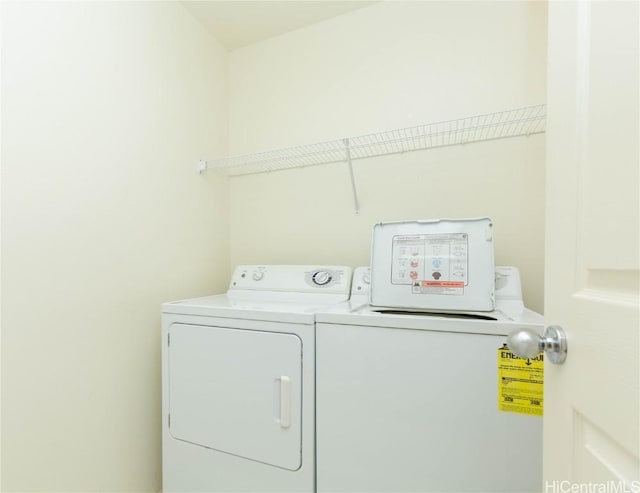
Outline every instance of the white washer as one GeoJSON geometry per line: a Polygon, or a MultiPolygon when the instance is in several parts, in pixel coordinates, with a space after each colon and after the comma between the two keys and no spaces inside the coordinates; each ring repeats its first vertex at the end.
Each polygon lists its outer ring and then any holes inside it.
{"type": "Polygon", "coordinates": [[[542,417],[498,411],[497,355],[507,336],[514,328],[527,327],[542,331],[543,317],[522,305],[517,269],[498,267],[496,274],[497,311],[482,314],[497,320],[462,318],[455,316],[373,312],[368,306],[353,310],[334,308],[316,315],[316,376],[317,492],[489,492],[541,491],[542,417]]]}
{"type": "Polygon", "coordinates": [[[162,306],[163,452],[163,491],[246,491],[315,492],[315,385],[315,312],[348,299],[352,273],[350,267],[332,266],[271,266],[240,266],[235,270],[226,294],[168,303],[162,306]]]}

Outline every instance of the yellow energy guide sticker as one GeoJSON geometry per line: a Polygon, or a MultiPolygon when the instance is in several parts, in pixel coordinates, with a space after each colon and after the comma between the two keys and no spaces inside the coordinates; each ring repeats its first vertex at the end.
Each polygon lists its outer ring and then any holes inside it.
{"type": "Polygon", "coordinates": [[[498,370],[498,407],[500,411],[543,416],[543,393],[544,367],[543,352],[534,358],[523,359],[516,356],[509,350],[508,345],[504,344],[497,352],[498,370]]]}

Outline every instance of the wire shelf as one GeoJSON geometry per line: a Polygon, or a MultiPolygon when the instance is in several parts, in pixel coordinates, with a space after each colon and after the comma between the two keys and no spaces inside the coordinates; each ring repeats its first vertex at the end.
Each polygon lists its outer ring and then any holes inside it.
{"type": "Polygon", "coordinates": [[[212,169],[231,176],[251,174],[340,162],[419,150],[541,133],[545,131],[546,121],[546,104],[541,104],[503,111],[478,115],[459,119],[437,122],[423,125],[318,143],[249,154],[202,162],[200,166],[201,171],[212,169]]]}

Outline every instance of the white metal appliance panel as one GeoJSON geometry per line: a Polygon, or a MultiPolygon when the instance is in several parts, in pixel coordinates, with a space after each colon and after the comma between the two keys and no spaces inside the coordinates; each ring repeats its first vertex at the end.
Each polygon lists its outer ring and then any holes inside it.
{"type": "Polygon", "coordinates": [[[328,294],[339,295],[344,295],[343,299],[348,298],[351,285],[352,268],[345,266],[281,265],[238,265],[232,275],[228,292],[249,291],[254,299],[263,296],[259,293],[266,292],[281,293],[280,299],[288,301],[290,293],[300,294],[305,293],[321,297],[328,294]]]}
{"type": "Polygon", "coordinates": [[[296,470],[301,466],[302,342],[298,336],[292,334],[181,324],[173,324],[169,331],[169,393],[170,433],[176,439],[290,470],[296,470]]]}
{"type": "MultiPolygon", "coordinates": [[[[317,470],[318,492],[424,492],[541,491],[542,418],[498,411],[497,384],[497,351],[504,341],[503,336],[326,324],[318,323],[316,336],[317,392],[317,470]]],[[[461,325],[472,323],[461,320],[461,325]]]]}

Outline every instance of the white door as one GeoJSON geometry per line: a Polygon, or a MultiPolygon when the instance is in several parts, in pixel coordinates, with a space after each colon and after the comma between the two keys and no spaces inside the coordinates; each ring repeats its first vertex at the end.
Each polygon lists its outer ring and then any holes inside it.
{"type": "Polygon", "coordinates": [[[174,438],[192,444],[290,470],[296,470],[301,466],[302,343],[298,335],[292,334],[181,324],[172,324],[169,333],[169,432],[174,438]]]}
{"type": "Polygon", "coordinates": [[[564,365],[545,364],[544,466],[545,492],[594,491],[640,492],[639,453],[639,287],[639,213],[639,153],[638,2],[568,2],[552,1],[549,6],[547,166],[547,201],[545,317],[549,323],[563,326],[568,338],[568,355],[564,365]]]}

